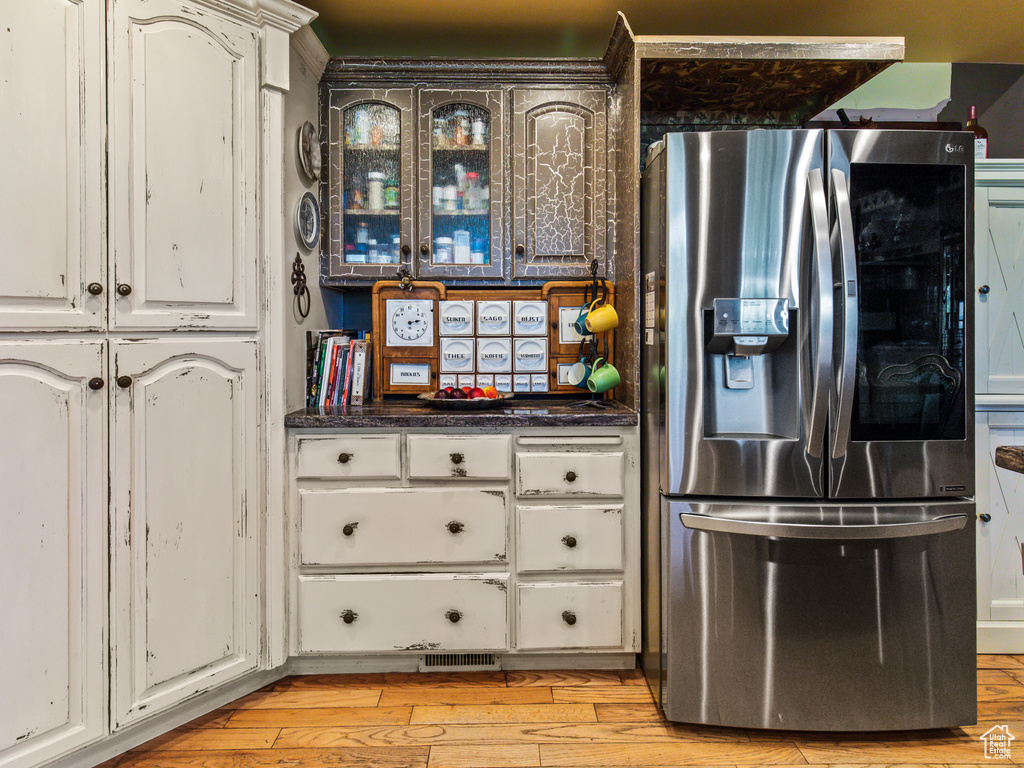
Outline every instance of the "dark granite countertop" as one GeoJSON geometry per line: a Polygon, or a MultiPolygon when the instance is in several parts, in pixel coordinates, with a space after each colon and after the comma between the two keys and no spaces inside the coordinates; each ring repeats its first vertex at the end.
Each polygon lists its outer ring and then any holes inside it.
{"type": "Polygon", "coordinates": [[[1024,474],[1024,446],[998,446],[995,455],[995,462],[997,466],[1024,474]]]}
{"type": "Polygon", "coordinates": [[[638,413],[618,402],[609,400],[596,401],[572,399],[514,399],[492,409],[472,411],[458,411],[435,409],[425,402],[414,399],[388,400],[340,409],[305,408],[289,413],[285,418],[285,426],[293,428],[435,428],[523,427],[574,426],[635,426],[640,422],[638,413]]]}

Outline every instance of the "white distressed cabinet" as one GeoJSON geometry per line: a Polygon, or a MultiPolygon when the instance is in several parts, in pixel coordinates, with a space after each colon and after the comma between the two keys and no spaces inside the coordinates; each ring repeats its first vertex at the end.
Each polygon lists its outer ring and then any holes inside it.
{"type": "Polygon", "coordinates": [[[3,442],[0,472],[0,765],[41,763],[104,734],[106,707],[105,583],[107,387],[93,388],[105,375],[105,345],[99,341],[0,341],[0,432],[3,442]]]}
{"type": "Polygon", "coordinates": [[[483,653],[507,669],[554,662],[562,666],[632,666],[639,622],[637,444],[636,428],[519,428],[504,430],[297,430],[292,432],[293,504],[292,650],[298,666],[323,671],[426,669],[444,659],[447,665],[479,665],[483,653]]]}
{"type": "Polygon", "coordinates": [[[1024,301],[1024,163],[1020,160],[979,160],[976,167],[975,191],[976,385],[976,476],[978,523],[977,552],[978,612],[978,650],[984,653],[1024,653],[1024,559],[1021,548],[1024,538],[1024,476],[994,465],[994,450],[1000,445],[1024,445],[1024,347],[1020,331],[1024,301]]]}

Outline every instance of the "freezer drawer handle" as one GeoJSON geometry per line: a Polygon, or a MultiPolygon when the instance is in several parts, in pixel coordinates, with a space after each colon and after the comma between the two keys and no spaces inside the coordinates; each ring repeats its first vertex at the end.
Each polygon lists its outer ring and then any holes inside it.
{"type": "Polygon", "coordinates": [[[959,530],[965,526],[968,518],[966,514],[954,514],[937,517],[927,521],[889,524],[865,525],[826,525],[731,519],[698,514],[681,513],[680,518],[684,526],[690,529],[765,537],[797,539],[844,540],[902,538],[928,535],[959,530]]]}

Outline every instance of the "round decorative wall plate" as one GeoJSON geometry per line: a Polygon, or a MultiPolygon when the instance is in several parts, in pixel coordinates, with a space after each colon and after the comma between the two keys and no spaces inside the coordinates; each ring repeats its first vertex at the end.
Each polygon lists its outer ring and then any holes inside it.
{"type": "Polygon", "coordinates": [[[295,227],[297,236],[302,244],[308,249],[314,250],[319,242],[321,223],[319,207],[316,198],[312,193],[307,191],[302,195],[297,204],[295,214],[295,227]]]}
{"type": "Polygon", "coordinates": [[[320,179],[322,163],[321,156],[320,142],[317,130],[310,121],[306,121],[300,128],[298,134],[298,154],[301,166],[303,171],[310,181],[316,181],[320,179]]]}

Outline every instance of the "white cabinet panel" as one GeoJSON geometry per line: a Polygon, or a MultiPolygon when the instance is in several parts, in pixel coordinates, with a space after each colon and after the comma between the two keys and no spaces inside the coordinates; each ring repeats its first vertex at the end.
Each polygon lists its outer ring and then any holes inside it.
{"type": "Polygon", "coordinates": [[[105,295],[93,296],[86,290],[87,283],[105,281],[103,229],[104,192],[103,185],[104,50],[103,3],[98,0],[3,0],[0,31],[0,137],[0,305],[0,329],[49,328],[100,328],[105,322],[105,295]]]}
{"type": "Polygon", "coordinates": [[[5,446],[0,455],[0,568],[6,578],[0,593],[0,765],[38,764],[103,734],[105,722],[105,634],[106,468],[105,451],[107,388],[91,389],[88,382],[104,377],[104,345],[99,342],[0,342],[0,430],[5,446]]]}
{"type": "Polygon", "coordinates": [[[419,574],[407,576],[366,576],[302,577],[299,581],[299,648],[304,652],[427,650],[502,650],[507,648],[507,573],[487,574],[419,574]]]}
{"type": "Polygon", "coordinates": [[[516,457],[517,475],[517,493],[521,496],[550,495],[585,495],[622,496],[624,486],[624,455],[621,451],[608,452],[519,452],[516,457]]]}
{"type": "Polygon", "coordinates": [[[409,477],[421,479],[437,478],[452,479],[508,479],[510,468],[510,438],[506,435],[409,435],[407,440],[409,477]]]}
{"type": "Polygon", "coordinates": [[[623,504],[611,506],[583,506],[561,507],[551,506],[519,507],[517,511],[517,567],[520,572],[578,570],[602,570],[617,571],[623,569],[623,504]]]}
{"type": "Polygon", "coordinates": [[[300,552],[303,565],[374,565],[379,564],[501,562],[506,560],[506,490],[502,488],[361,488],[342,490],[302,491],[300,495],[300,552]]]}
{"type": "Polygon", "coordinates": [[[976,191],[976,326],[976,393],[981,394],[1024,394],[1024,260],[1024,177],[1018,187],[979,187],[976,191]]]}
{"type": "Polygon", "coordinates": [[[603,583],[568,583],[520,584],[518,588],[519,649],[614,647],[622,645],[622,625],[623,585],[621,581],[603,583]]]}
{"type": "Polygon", "coordinates": [[[400,477],[400,434],[358,436],[348,435],[326,438],[308,438],[300,440],[297,446],[296,471],[297,477],[310,478],[354,479],[396,479],[400,477]]]}
{"type": "Polygon", "coordinates": [[[112,346],[114,376],[113,469],[114,515],[113,552],[115,724],[121,725],[256,667],[258,645],[258,592],[259,404],[255,341],[191,339],[187,341],[115,342],[112,346]]]}
{"type": "Polygon", "coordinates": [[[256,328],[258,318],[257,285],[258,246],[256,169],[260,152],[257,129],[258,81],[258,32],[198,8],[183,17],[180,6],[167,0],[124,0],[113,5],[113,49],[111,91],[110,231],[114,247],[113,325],[118,328],[256,328]]]}

